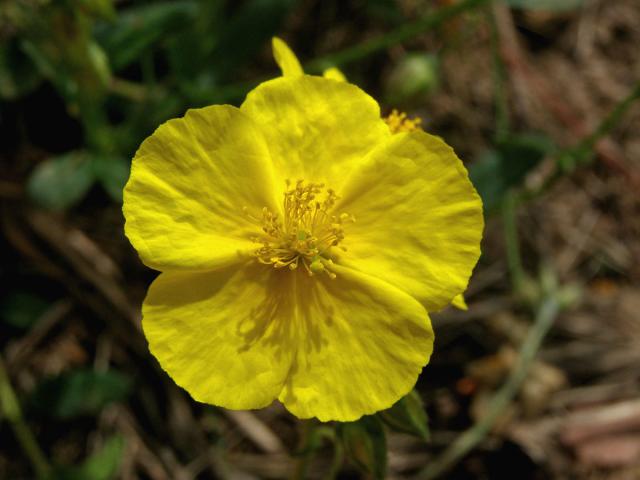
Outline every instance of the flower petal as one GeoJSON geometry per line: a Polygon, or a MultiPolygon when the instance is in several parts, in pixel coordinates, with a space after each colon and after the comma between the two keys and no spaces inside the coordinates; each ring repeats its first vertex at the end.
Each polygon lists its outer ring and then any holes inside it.
{"type": "Polygon", "coordinates": [[[277,37],[272,37],[272,47],[274,58],[281,70],[283,76],[301,76],[304,72],[297,57],[286,43],[281,39],[277,37]]]}
{"type": "Polygon", "coordinates": [[[336,67],[332,67],[325,70],[324,69],[323,76],[325,78],[331,79],[342,82],[346,82],[347,80],[346,76],[343,73],[343,72],[336,67]]]}
{"type": "Polygon", "coordinates": [[[297,297],[300,307],[295,329],[300,336],[301,341],[287,381],[279,399],[291,413],[301,418],[316,417],[322,421],[351,421],[391,406],[413,387],[423,366],[428,362],[433,346],[433,333],[427,312],[415,299],[379,279],[335,265],[336,279],[299,275],[297,285],[297,297]]]}
{"type": "Polygon", "coordinates": [[[429,311],[436,311],[450,303],[455,296],[463,292],[480,254],[480,243],[483,227],[482,203],[468,177],[467,171],[451,148],[438,138],[421,131],[397,134],[371,152],[364,165],[348,179],[335,210],[354,215],[356,220],[345,232],[344,245],[349,249],[339,260],[345,265],[385,280],[420,300],[429,311]]]}
{"type": "Polygon", "coordinates": [[[453,299],[451,303],[455,308],[466,311],[467,309],[468,311],[468,306],[463,295],[461,294],[460,294],[453,298],[453,299]]]}
{"type": "Polygon", "coordinates": [[[296,345],[288,336],[291,331],[286,316],[291,315],[290,304],[271,293],[279,285],[274,285],[274,274],[283,273],[259,264],[254,264],[240,269],[233,267],[212,272],[165,272],[153,282],[143,305],[143,327],[151,351],[174,381],[186,390],[198,401],[234,409],[260,408],[271,403],[282,389],[289,370],[296,345]]]}
{"type": "Polygon", "coordinates": [[[259,125],[267,140],[276,170],[284,177],[293,180],[302,179],[313,182],[323,182],[333,189],[338,189],[347,173],[361,161],[374,144],[392,135],[380,115],[379,107],[375,100],[354,85],[324,78],[304,75],[299,77],[282,77],[265,82],[249,93],[241,109],[259,125]]]}
{"type": "Polygon", "coordinates": [[[131,175],[124,192],[125,232],[145,264],[158,270],[177,269],[211,269],[226,265],[246,256],[256,246],[248,239],[257,228],[243,211],[244,206],[260,209],[266,206],[276,213],[280,209],[279,195],[274,185],[273,170],[265,140],[248,117],[233,106],[211,106],[206,108],[191,110],[182,118],[169,120],[144,141],[133,159],[131,175]]]}

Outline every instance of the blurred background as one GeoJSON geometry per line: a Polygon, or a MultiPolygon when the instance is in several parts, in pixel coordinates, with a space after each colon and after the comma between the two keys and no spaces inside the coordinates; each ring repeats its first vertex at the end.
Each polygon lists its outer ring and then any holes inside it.
{"type": "Polygon", "coordinates": [[[1,0],[0,11],[0,479],[119,479],[404,478],[637,479],[640,475],[640,108],[640,4],[637,0],[188,0],[166,1],[91,0],[1,0]],[[380,101],[385,115],[395,108],[421,120],[425,129],[446,139],[464,161],[485,203],[487,223],[481,258],[466,295],[468,311],[449,309],[434,315],[436,350],[412,394],[389,411],[346,425],[299,422],[277,404],[257,412],[232,412],[196,403],[164,374],[148,351],[140,329],[140,304],[155,273],[142,266],[123,233],[122,191],[135,149],[161,122],[212,102],[238,104],[259,81],[279,75],[271,54],[271,36],[283,36],[311,74],[333,65],[380,101]]]}

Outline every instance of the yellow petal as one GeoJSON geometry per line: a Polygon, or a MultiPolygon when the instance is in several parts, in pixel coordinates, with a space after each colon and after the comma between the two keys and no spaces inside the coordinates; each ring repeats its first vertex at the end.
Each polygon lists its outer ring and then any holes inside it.
{"type": "Polygon", "coordinates": [[[355,165],[359,164],[373,145],[391,135],[380,115],[379,107],[374,99],[352,84],[307,75],[299,77],[282,77],[262,83],[250,93],[240,108],[258,124],[267,139],[276,171],[281,173],[281,177],[317,182],[325,182],[327,186],[336,189],[341,185],[346,175],[355,165]]]}
{"type": "Polygon", "coordinates": [[[143,306],[143,327],[151,351],[165,371],[197,401],[234,409],[248,409],[264,407],[272,402],[282,390],[292,361],[295,345],[286,335],[291,331],[286,317],[292,312],[283,313],[291,304],[279,301],[271,292],[275,287],[273,274],[285,273],[261,265],[256,264],[240,269],[233,267],[212,272],[167,272],[160,275],[152,284],[143,306]]]}
{"type": "Polygon", "coordinates": [[[316,417],[322,421],[351,421],[391,406],[413,387],[424,365],[428,362],[433,347],[433,334],[427,312],[417,301],[405,293],[376,278],[335,266],[336,280],[327,277],[299,275],[297,285],[297,296],[300,306],[295,328],[301,338],[297,353],[284,388],[279,398],[288,410],[300,418],[316,417]]]}
{"type": "Polygon", "coordinates": [[[345,229],[345,239],[343,243],[349,250],[340,258],[344,264],[360,271],[383,279],[420,300],[429,311],[439,310],[451,302],[454,297],[464,291],[473,268],[479,258],[483,221],[481,200],[469,180],[466,170],[451,148],[438,138],[421,131],[397,134],[371,152],[364,165],[350,177],[341,193],[343,198],[335,208],[355,216],[356,221],[345,229]]]}
{"type": "Polygon", "coordinates": [[[272,48],[274,57],[276,62],[280,68],[283,76],[301,76],[304,72],[297,57],[287,44],[281,39],[277,37],[272,37],[272,48]]]}
{"type": "Polygon", "coordinates": [[[336,80],[342,82],[346,82],[347,80],[345,75],[339,69],[335,67],[330,67],[332,68],[326,69],[323,73],[323,77],[330,79],[336,80]]]}
{"type": "Polygon", "coordinates": [[[133,161],[131,175],[124,192],[125,233],[145,264],[158,270],[177,269],[210,269],[236,262],[255,249],[255,245],[249,239],[255,227],[243,211],[244,206],[260,209],[266,206],[277,212],[281,202],[279,193],[275,193],[273,171],[265,141],[250,119],[237,108],[229,106],[212,106],[188,111],[185,117],[171,120],[163,124],[140,146],[133,161]]]}
{"type": "Polygon", "coordinates": [[[468,307],[465,300],[464,295],[460,294],[453,298],[452,303],[453,306],[461,310],[468,310],[468,307]]]}

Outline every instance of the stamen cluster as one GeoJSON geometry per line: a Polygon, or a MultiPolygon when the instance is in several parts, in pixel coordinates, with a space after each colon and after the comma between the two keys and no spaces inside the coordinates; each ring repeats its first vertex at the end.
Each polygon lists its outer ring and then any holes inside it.
{"type": "MultiPolygon", "coordinates": [[[[255,255],[259,262],[272,265],[277,269],[288,267],[292,271],[302,266],[310,276],[323,272],[335,279],[335,274],[329,270],[333,263],[330,257],[330,248],[339,246],[344,238],[344,222],[356,220],[351,216],[346,214],[335,215],[332,211],[339,197],[332,188],[325,189],[323,183],[309,183],[299,180],[293,186],[291,180],[286,180],[287,189],[284,194],[284,216],[281,220],[277,213],[271,212],[267,207],[263,208],[261,218],[250,217],[261,224],[262,234],[252,240],[263,245],[255,251],[255,255]],[[324,192],[324,198],[320,201],[319,196],[324,192]]],[[[341,250],[346,250],[345,246],[340,246],[341,250]]]]}
{"type": "Polygon", "coordinates": [[[384,119],[392,133],[409,132],[420,128],[422,121],[419,117],[409,119],[406,113],[393,109],[391,113],[386,117],[384,119]]]}

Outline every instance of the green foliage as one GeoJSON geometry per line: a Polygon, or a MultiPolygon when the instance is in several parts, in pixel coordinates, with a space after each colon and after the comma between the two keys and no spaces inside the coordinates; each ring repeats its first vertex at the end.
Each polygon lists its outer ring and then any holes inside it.
{"type": "Polygon", "coordinates": [[[218,42],[221,29],[225,19],[222,10],[224,2],[220,0],[200,0],[198,4],[198,15],[188,28],[183,29],[167,42],[167,55],[171,71],[176,77],[179,88],[188,96],[190,88],[204,88],[215,84],[215,77],[210,60],[218,42]]]}
{"type": "Polygon", "coordinates": [[[92,16],[107,19],[112,20],[116,17],[116,12],[112,0],[77,0],[80,7],[92,16]]]}
{"type": "MultiPolygon", "coordinates": [[[[90,97],[94,101],[102,95],[111,77],[107,57],[98,44],[93,40],[91,29],[93,22],[97,16],[105,13],[104,8],[71,8],[64,2],[39,3],[17,2],[15,9],[10,11],[11,20],[20,33],[20,48],[32,62],[38,72],[53,83],[64,98],[75,106],[90,97]]],[[[97,2],[85,2],[89,7],[97,2]]]]}
{"type": "Polygon", "coordinates": [[[30,405],[32,409],[42,414],[59,419],[67,419],[87,415],[94,415],[107,405],[113,402],[124,400],[131,391],[132,383],[131,379],[127,376],[114,370],[103,372],[98,372],[88,369],[79,369],[45,380],[37,386],[30,399],[30,405]]]}
{"type": "Polygon", "coordinates": [[[171,2],[161,2],[130,7],[118,14],[116,21],[98,24],[95,29],[96,38],[107,54],[113,69],[118,71],[139,59],[144,54],[154,49],[159,41],[182,29],[188,28],[191,23],[195,21],[198,15],[197,2],[190,0],[183,0],[171,2]]]}
{"type": "Polygon", "coordinates": [[[31,293],[20,291],[16,291],[8,294],[4,297],[0,303],[0,314],[3,321],[14,327],[22,329],[26,329],[30,327],[39,319],[49,306],[49,303],[40,297],[31,293]]]}
{"type": "Polygon", "coordinates": [[[424,440],[429,440],[429,435],[428,418],[420,395],[414,389],[412,391],[393,405],[392,407],[377,414],[388,426],[395,430],[414,435],[424,440]]]}
{"type": "Polygon", "coordinates": [[[107,440],[100,450],[96,452],[85,460],[81,465],[73,467],[59,468],[53,475],[53,480],[107,480],[116,479],[121,462],[125,444],[124,439],[119,436],[113,436],[107,440]]]}
{"type": "Polygon", "coordinates": [[[507,137],[504,141],[497,143],[496,148],[485,153],[469,168],[470,177],[483,200],[485,212],[490,212],[496,209],[501,203],[506,193],[512,188],[520,186],[528,173],[546,156],[552,153],[555,148],[551,140],[547,136],[536,134],[521,134],[507,137]]]}
{"type": "Polygon", "coordinates": [[[386,475],[387,463],[387,455],[386,438],[382,423],[377,416],[364,416],[359,421],[344,423],[338,425],[338,430],[347,458],[356,466],[365,473],[376,479],[384,479],[386,475]]]}

